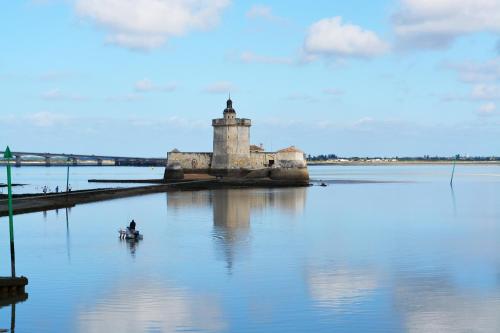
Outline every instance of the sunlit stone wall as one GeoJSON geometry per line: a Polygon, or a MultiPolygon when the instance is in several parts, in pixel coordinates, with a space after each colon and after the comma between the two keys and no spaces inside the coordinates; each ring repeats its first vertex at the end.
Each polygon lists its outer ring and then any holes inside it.
{"type": "Polygon", "coordinates": [[[212,120],[212,125],[214,128],[212,169],[220,170],[233,169],[247,169],[250,163],[250,131],[251,121],[248,119],[233,118],[229,119],[222,118],[212,120]]]}
{"type": "Polygon", "coordinates": [[[168,166],[176,162],[185,170],[204,170],[208,171],[211,166],[212,157],[212,153],[194,152],[169,152],[168,155],[168,166]]]}

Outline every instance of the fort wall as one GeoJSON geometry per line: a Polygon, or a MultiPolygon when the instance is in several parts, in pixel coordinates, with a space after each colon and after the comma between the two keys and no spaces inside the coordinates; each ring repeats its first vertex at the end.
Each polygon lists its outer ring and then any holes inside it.
{"type": "Polygon", "coordinates": [[[273,166],[276,162],[276,153],[272,152],[251,152],[250,155],[250,159],[249,168],[252,169],[258,169],[265,168],[273,166]]]}
{"type": "Polygon", "coordinates": [[[170,152],[168,155],[168,164],[165,178],[174,179],[182,178],[184,173],[205,173],[226,176],[244,176],[248,174],[251,178],[268,177],[279,180],[286,180],[309,179],[307,165],[303,153],[299,151],[291,151],[287,152],[251,152],[250,157],[236,162],[236,156],[231,157],[236,165],[240,165],[240,168],[224,169],[215,169],[212,167],[213,153],[191,152],[170,152]]]}
{"type": "Polygon", "coordinates": [[[202,152],[168,152],[168,165],[179,164],[182,169],[187,170],[193,170],[207,171],[211,168],[212,158],[212,153],[202,152]]]}

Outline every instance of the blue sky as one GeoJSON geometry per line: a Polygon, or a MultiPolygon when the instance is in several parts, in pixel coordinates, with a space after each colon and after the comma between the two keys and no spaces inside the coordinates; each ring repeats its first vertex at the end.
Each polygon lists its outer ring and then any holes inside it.
{"type": "Polygon", "coordinates": [[[466,0],[306,1],[151,0],[34,0],[4,2],[1,13],[0,96],[2,100],[0,115],[0,144],[9,144],[13,150],[152,156],[163,156],[174,147],[184,151],[211,151],[211,119],[221,115],[229,90],[239,117],[252,118],[251,142],[263,144],[269,150],[294,145],[311,154],[334,153],[344,156],[382,156],[439,155],[500,155],[500,0],[466,0]]]}

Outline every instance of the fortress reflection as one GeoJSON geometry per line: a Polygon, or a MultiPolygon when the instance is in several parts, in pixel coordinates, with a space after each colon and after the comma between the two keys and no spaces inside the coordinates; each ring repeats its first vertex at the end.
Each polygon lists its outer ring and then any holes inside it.
{"type": "Polygon", "coordinates": [[[268,209],[277,209],[282,212],[294,215],[303,211],[306,203],[306,187],[299,187],[297,188],[256,189],[223,189],[208,191],[187,191],[169,192],[167,195],[167,205],[170,210],[174,210],[186,208],[207,208],[213,205],[214,200],[230,200],[232,205],[239,207],[245,206],[249,206],[253,212],[268,209]]]}
{"type": "Polygon", "coordinates": [[[209,191],[183,192],[170,192],[167,196],[167,207],[176,211],[182,208],[205,208],[212,207],[213,217],[213,237],[217,253],[227,264],[227,268],[231,270],[236,256],[248,249],[251,238],[250,230],[252,218],[256,214],[260,214],[266,211],[278,210],[282,213],[296,215],[302,212],[306,204],[307,188],[302,187],[298,188],[272,189],[224,189],[209,191]]]}

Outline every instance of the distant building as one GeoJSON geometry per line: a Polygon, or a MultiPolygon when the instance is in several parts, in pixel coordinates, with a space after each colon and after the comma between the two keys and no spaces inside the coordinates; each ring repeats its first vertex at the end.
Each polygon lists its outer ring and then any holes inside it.
{"type": "Polygon", "coordinates": [[[256,178],[268,177],[272,179],[298,179],[305,180],[309,179],[306,160],[303,152],[293,146],[274,152],[265,152],[262,145],[250,145],[250,135],[251,119],[237,118],[231,99],[228,99],[226,107],[223,112],[223,118],[213,119],[212,124],[214,130],[213,141],[213,152],[181,152],[175,149],[168,153],[168,160],[165,178],[169,179],[182,178],[184,173],[207,173],[211,175],[222,176],[249,177],[256,178]]]}

